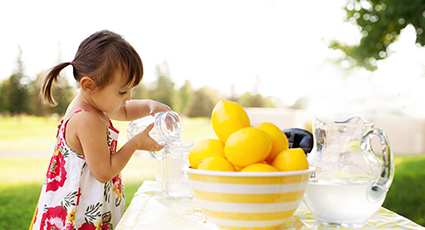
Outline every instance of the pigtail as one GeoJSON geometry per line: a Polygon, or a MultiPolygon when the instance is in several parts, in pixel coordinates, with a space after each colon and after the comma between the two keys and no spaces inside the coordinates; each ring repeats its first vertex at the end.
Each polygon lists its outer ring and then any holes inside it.
{"type": "Polygon", "coordinates": [[[43,85],[40,92],[41,97],[46,104],[46,102],[54,107],[57,104],[52,95],[52,91],[53,83],[57,83],[59,75],[62,70],[63,69],[69,65],[72,65],[72,62],[64,62],[57,65],[51,69],[44,80],[43,85]]]}

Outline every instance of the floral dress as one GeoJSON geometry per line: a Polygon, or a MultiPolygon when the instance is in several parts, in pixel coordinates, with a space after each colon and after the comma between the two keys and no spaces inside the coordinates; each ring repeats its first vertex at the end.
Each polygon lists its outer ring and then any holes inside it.
{"type": "MultiPolygon", "coordinates": [[[[50,163],[42,189],[35,215],[33,225],[33,229],[64,229],[69,230],[114,229],[117,225],[125,209],[124,190],[121,177],[121,173],[106,183],[101,183],[95,179],[91,173],[84,156],[78,154],[68,147],[65,141],[65,128],[69,120],[76,114],[80,112],[90,112],[83,110],[78,110],[58,126],[57,141],[50,163]]],[[[107,141],[111,155],[116,152],[117,142],[119,132],[111,124],[107,130],[107,141]]]]}

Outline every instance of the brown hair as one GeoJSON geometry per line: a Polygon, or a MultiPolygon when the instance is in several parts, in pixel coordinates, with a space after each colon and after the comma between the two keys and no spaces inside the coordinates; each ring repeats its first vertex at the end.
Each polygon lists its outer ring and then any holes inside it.
{"type": "Polygon", "coordinates": [[[135,86],[139,84],[143,76],[143,65],[140,57],[133,47],[120,35],[107,30],[103,30],[93,34],[87,38],[81,43],[75,56],[73,62],[64,62],[52,67],[44,80],[40,93],[44,101],[46,101],[51,105],[57,105],[52,95],[52,89],[53,83],[58,81],[58,77],[62,69],[69,65],[73,65],[73,76],[78,83],[83,76],[87,76],[93,79],[96,83],[96,87],[100,89],[112,82],[114,71],[121,70],[126,77],[126,86],[135,86]]]}

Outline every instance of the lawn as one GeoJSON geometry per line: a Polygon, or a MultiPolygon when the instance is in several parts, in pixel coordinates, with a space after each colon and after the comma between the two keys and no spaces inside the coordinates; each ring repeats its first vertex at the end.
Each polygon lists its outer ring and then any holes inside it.
{"type": "MultiPolygon", "coordinates": [[[[0,230],[14,230],[27,229],[36,205],[49,160],[47,156],[24,158],[0,155],[0,230]]],[[[396,171],[394,181],[383,206],[425,227],[425,185],[422,181],[425,181],[425,155],[418,155],[414,156],[396,156],[396,171]]],[[[0,118],[0,151],[19,151],[44,150],[48,152],[52,149],[55,141],[54,137],[58,120],[30,117],[20,118],[0,118]]],[[[154,173],[155,163],[147,152],[137,152],[123,171],[125,186],[126,206],[130,203],[132,197],[144,180],[149,179],[154,179],[154,173]]],[[[197,141],[207,138],[215,138],[209,119],[184,119],[185,131],[182,139],[197,141]]],[[[129,122],[114,122],[115,126],[121,131],[120,144],[125,143],[126,139],[125,128],[129,122]]]]}
{"type": "MultiPolygon", "coordinates": [[[[33,214],[38,198],[50,158],[48,156],[55,143],[56,128],[59,122],[57,119],[51,118],[29,117],[4,118],[0,118],[0,152],[8,152],[13,153],[25,151],[31,153],[32,149],[40,152],[47,152],[46,156],[38,156],[26,158],[8,156],[0,156],[0,230],[14,230],[27,229],[33,214]]],[[[137,152],[130,161],[122,173],[125,186],[126,207],[128,206],[134,194],[145,179],[154,180],[155,176],[155,162],[151,156],[146,152],[137,152]]],[[[191,140],[196,142],[205,138],[216,138],[209,119],[184,119],[184,132],[182,140],[191,140]]],[[[129,122],[119,122],[115,121],[114,126],[120,131],[119,142],[120,146],[127,141],[126,128],[129,122]]]]}

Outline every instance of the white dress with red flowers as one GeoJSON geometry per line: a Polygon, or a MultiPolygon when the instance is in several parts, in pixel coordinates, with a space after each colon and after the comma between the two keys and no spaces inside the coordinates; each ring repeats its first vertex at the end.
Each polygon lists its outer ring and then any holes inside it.
{"type": "MultiPolygon", "coordinates": [[[[106,183],[101,183],[95,179],[86,163],[84,156],[80,155],[69,148],[65,141],[65,128],[69,120],[76,114],[82,112],[90,112],[83,110],[78,110],[71,115],[67,120],[63,120],[58,127],[57,141],[55,148],[41,193],[35,215],[35,219],[33,225],[33,229],[64,229],[69,230],[114,229],[117,225],[125,209],[125,204],[123,186],[120,174],[116,176],[110,181],[106,183]]],[[[111,155],[116,152],[117,142],[119,132],[111,124],[107,130],[107,141],[111,155]]]]}

